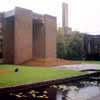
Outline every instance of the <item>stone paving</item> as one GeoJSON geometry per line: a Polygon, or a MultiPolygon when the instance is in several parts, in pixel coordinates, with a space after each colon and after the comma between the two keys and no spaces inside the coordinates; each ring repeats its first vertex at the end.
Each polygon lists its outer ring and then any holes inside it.
{"type": "Polygon", "coordinates": [[[73,65],[64,65],[53,67],[59,69],[63,69],[76,70],[86,70],[91,69],[100,70],[100,64],[77,64],[73,65]]]}

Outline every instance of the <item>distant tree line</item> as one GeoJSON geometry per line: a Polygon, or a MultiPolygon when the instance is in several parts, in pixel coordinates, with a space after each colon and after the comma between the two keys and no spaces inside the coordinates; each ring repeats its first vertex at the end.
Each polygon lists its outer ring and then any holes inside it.
{"type": "Polygon", "coordinates": [[[58,30],[57,41],[57,57],[59,58],[73,60],[82,60],[83,58],[83,53],[84,53],[83,49],[84,51],[83,47],[83,43],[84,35],[86,34],[82,33],[81,33],[77,31],[73,31],[70,35],[64,36],[63,32],[64,34],[63,30],[59,29],[61,30],[58,30]]]}

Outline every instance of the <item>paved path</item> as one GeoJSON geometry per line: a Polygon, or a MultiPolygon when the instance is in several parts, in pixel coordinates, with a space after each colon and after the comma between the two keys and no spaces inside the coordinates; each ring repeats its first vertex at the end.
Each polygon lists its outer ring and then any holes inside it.
{"type": "Polygon", "coordinates": [[[76,70],[82,70],[93,69],[100,70],[100,64],[76,64],[74,65],[66,65],[56,66],[55,68],[59,69],[63,69],[76,70]]]}

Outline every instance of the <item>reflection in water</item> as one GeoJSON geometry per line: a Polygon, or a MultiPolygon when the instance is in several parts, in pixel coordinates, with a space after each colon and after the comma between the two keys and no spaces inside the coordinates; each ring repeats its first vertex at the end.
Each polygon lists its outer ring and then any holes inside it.
{"type": "Polygon", "coordinates": [[[83,82],[79,85],[83,84],[81,85],[84,87],[75,86],[71,86],[61,85],[59,86],[63,88],[59,88],[57,92],[57,99],[55,100],[93,100],[91,99],[97,96],[100,96],[100,88],[98,83],[96,82],[87,82],[88,83],[86,86],[86,82],[83,82]]]}
{"type": "Polygon", "coordinates": [[[78,91],[74,90],[69,91],[68,96],[70,99],[68,99],[68,100],[72,99],[70,100],[87,100],[92,98],[98,95],[100,95],[100,92],[99,87],[95,86],[91,86],[83,88],[78,91]]]}
{"type": "MultiPolygon", "coordinates": [[[[92,76],[94,77],[90,77],[85,79],[79,80],[75,80],[75,83],[74,81],[72,82],[66,82],[66,83],[64,82],[63,84],[55,85],[48,86],[44,88],[43,87],[41,88],[31,89],[28,91],[17,93],[9,93],[8,97],[7,98],[7,99],[12,100],[100,100],[100,76],[92,76]]],[[[6,100],[5,98],[4,100],[6,100]]]]}

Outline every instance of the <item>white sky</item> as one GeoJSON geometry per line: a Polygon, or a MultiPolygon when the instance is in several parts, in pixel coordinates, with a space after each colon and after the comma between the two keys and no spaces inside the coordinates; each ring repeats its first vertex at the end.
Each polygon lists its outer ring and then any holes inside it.
{"type": "Polygon", "coordinates": [[[68,0],[70,1],[66,0],[0,0],[0,11],[7,11],[14,8],[16,6],[18,6],[33,10],[35,12],[42,14],[48,14],[52,15],[57,16],[57,21],[58,25],[62,26],[62,2],[70,3],[69,4],[69,26],[73,28],[73,30],[78,30],[78,31],[91,33],[93,34],[100,33],[100,0],[68,0]]]}

